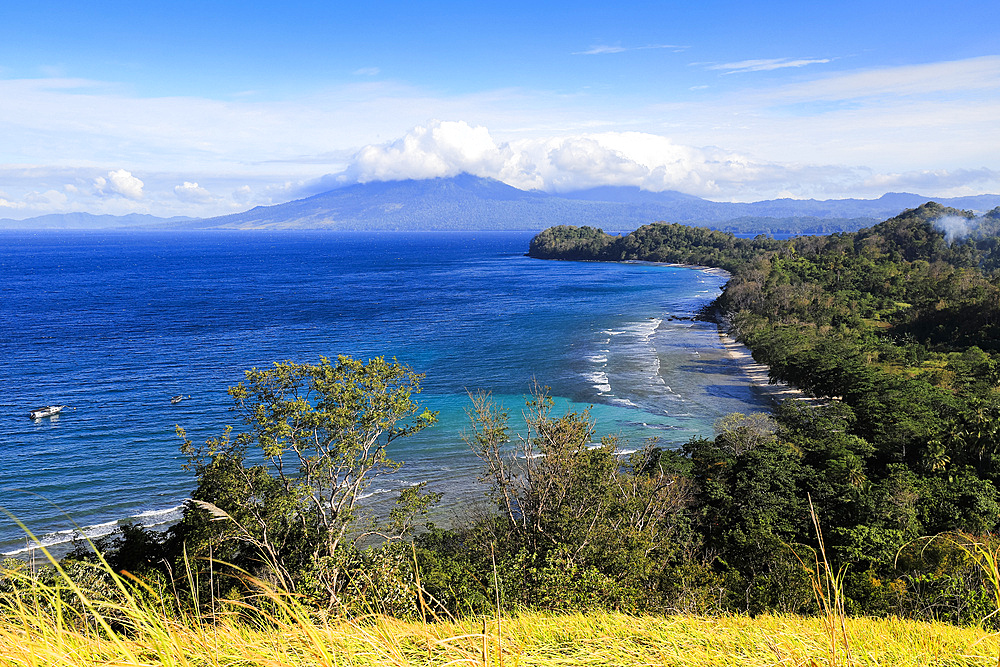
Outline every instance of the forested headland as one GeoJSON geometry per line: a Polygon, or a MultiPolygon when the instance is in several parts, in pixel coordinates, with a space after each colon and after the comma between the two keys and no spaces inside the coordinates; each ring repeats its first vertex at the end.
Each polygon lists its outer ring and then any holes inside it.
{"type": "Polygon", "coordinates": [[[718,231],[659,222],[618,237],[590,227],[551,227],[531,241],[531,256],[552,259],[667,262],[720,267],[732,276],[706,316],[717,318],[778,380],[792,383],[818,401],[785,400],[772,414],[731,415],[718,422],[714,439],[693,439],[678,450],[637,442],[628,458],[614,439],[594,440],[594,425],[588,413],[557,414],[542,387],[521,406],[498,406],[488,394],[470,395],[467,441],[484,465],[477,481],[495,509],[445,529],[429,523],[428,512],[441,496],[422,484],[405,489],[391,508],[364,502],[374,480],[399,468],[391,458],[393,441],[432,426],[436,417],[418,403],[422,377],[395,360],[321,359],[318,364],[285,362],[247,372],[245,382],[229,389],[240,423],[204,444],[180,439],[198,483],[181,522],[163,535],[132,525],[95,544],[82,544],[54,569],[33,572],[25,563],[6,561],[0,579],[3,605],[24,606],[42,590],[53,591],[58,614],[94,619],[95,599],[105,605],[108,633],[131,627],[123,608],[144,598],[175,618],[248,618],[265,626],[293,597],[297,612],[314,618],[351,617],[376,612],[412,619],[459,617],[518,610],[654,613],[821,613],[831,589],[847,614],[995,625],[1000,597],[994,534],[1000,522],[1000,208],[982,217],[930,203],[864,230],[819,237],[741,239],[718,231]],[[526,426],[519,428],[509,415],[523,409],[526,426]]]}
{"type": "MultiPolygon", "coordinates": [[[[632,260],[697,264],[724,268],[733,275],[714,306],[714,315],[770,369],[770,376],[826,400],[822,408],[787,401],[775,412],[775,433],[750,446],[721,437],[712,442],[690,442],[685,449],[702,545],[730,570],[759,583],[773,575],[779,543],[809,543],[808,500],[810,496],[838,566],[845,566],[849,605],[859,613],[881,613],[913,591],[936,591],[927,608],[958,600],[975,588],[954,580],[947,564],[961,561],[939,540],[918,554],[941,562],[917,566],[906,547],[922,537],[958,531],[988,539],[1000,519],[997,486],[1000,469],[1000,364],[999,208],[981,217],[929,203],[859,232],[779,241],[761,236],[745,240],[724,233],[672,224],[649,224],[626,236],[610,236],[591,228],[550,228],[532,240],[530,254],[535,257],[613,261],[632,260]]],[[[938,614],[958,619],[969,610],[956,609],[938,614]]],[[[749,607],[755,585],[746,586],[749,607]]]]}

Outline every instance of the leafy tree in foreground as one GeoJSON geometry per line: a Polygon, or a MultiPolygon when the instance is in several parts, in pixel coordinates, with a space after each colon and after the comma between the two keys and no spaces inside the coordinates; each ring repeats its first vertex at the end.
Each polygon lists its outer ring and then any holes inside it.
{"type": "Polygon", "coordinates": [[[388,456],[387,447],[397,439],[417,432],[433,423],[437,417],[413,401],[422,377],[404,365],[378,357],[365,363],[342,355],[335,364],[323,357],[318,364],[276,363],[271,369],[246,371],[245,382],[229,389],[244,428],[234,435],[229,428],[224,435],[197,447],[186,439],[183,448],[199,482],[180,524],[174,530],[175,549],[182,544],[187,556],[209,557],[273,579],[284,588],[309,594],[332,609],[350,577],[344,571],[359,558],[354,543],[364,536],[378,535],[388,540],[405,532],[414,514],[423,510],[437,498],[416,488],[403,493],[386,526],[359,526],[359,502],[375,477],[395,470],[400,466],[388,456]]]}
{"type": "Polygon", "coordinates": [[[487,483],[500,513],[479,526],[487,555],[495,549],[505,588],[503,595],[508,602],[553,609],[607,607],[632,609],[647,606],[646,597],[655,597],[667,567],[680,557],[679,553],[690,536],[685,510],[691,499],[691,484],[678,472],[679,458],[650,445],[624,461],[616,451],[615,438],[593,442],[594,426],[588,412],[552,415],[553,400],[537,388],[524,410],[525,433],[515,435],[508,426],[508,413],[484,394],[472,398],[470,445],[485,465],[481,480],[487,483]]]}

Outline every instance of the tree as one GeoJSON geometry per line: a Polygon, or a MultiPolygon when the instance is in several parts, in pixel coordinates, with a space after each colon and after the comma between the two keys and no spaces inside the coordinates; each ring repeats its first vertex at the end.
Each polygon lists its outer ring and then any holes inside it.
{"type": "Polygon", "coordinates": [[[608,499],[599,494],[617,472],[618,463],[614,453],[614,441],[608,440],[591,449],[594,426],[587,413],[570,413],[557,419],[551,415],[553,401],[536,387],[535,395],[528,399],[525,417],[528,433],[517,437],[517,445],[509,446],[508,414],[485,394],[472,397],[470,446],[485,465],[482,481],[491,483],[491,493],[508,525],[527,542],[533,554],[570,539],[570,533],[583,532],[572,536],[576,548],[580,549],[589,543],[598,523],[592,518],[600,513],[603,505],[608,499]]]}
{"type": "Polygon", "coordinates": [[[678,473],[678,457],[649,444],[627,461],[619,457],[614,437],[593,442],[594,426],[587,411],[553,416],[553,400],[537,387],[524,412],[526,432],[512,435],[507,412],[484,394],[472,397],[470,445],[485,465],[481,480],[488,483],[500,513],[489,522],[492,541],[509,582],[521,578],[507,590],[506,598],[516,597],[523,604],[557,608],[582,604],[593,606],[622,606],[629,608],[647,594],[654,596],[663,572],[681,548],[679,537],[688,529],[686,511],[692,492],[689,481],[678,473]]]}
{"type": "Polygon", "coordinates": [[[763,444],[773,442],[778,428],[777,422],[766,413],[752,413],[748,415],[740,413],[730,413],[719,419],[713,424],[717,436],[716,443],[724,450],[736,456],[752,450],[763,444]]]}
{"type": "MultiPolygon", "coordinates": [[[[308,578],[310,591],[332,607],[344,582],[342,565],[352,528],[357,528],[360,500],[374,478],[399,468],[386,451],[395,440],[415,433],[435,422],[436,416],[413,401],[422,377],[398,362],[375,358],[366,363],[341,355],[335,364],[322,357],[319,364],[276,363],[271,369],[246,371],[244,382],[229,389],[244,428],[233,437],[232,430],[198,448],[185,438],[183,449],[199,482],[175,535],[189,554],[208,555],[250,571],[270,573],[282,587],[292,591],[308,578]]],[[[410,489],[399,498],[411,512],[425,510],[435,496],[410,489]]],[[[409,524],[399,507],[391,514],[389,525],[402,532],[409,524]]],[[[354,538],[378,531],[374,528],[368,531],[355,530],[354,538]]]]}

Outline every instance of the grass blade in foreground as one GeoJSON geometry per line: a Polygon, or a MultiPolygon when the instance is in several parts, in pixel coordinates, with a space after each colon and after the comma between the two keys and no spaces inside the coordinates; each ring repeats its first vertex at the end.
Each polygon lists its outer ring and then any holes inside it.
{"type": "MultiPolygon", "coordinates": [[[[9,608],[0,622],[0,665],[241,665],[483,665],[483,618],[443,623],[405,622],[376,615],[356,622],[324,624],[282,624],[272,628],[250,627],[237,620],[223,619],[210,631],[149,618],[135,627],[158,627],[164,633],[142,634],[114,642],[89,629],[69,626],[37,614],[37,609],[22,607],[16,611],[9,608]]],[[[497,637],[490,632],[487,664],[496,665],[499,650],[506,665],[674,665],[684,667],[724,665],[767,666],[782,665],[829,666],[829,635],[824,619],[780,616],[710,618],[686,616],[636,618],[617,614],[567,615],[558,616],[526,613],[504,619],[503,647],[494,646],[497,637]]],[[[853,649],[852,666],[920,666],[995,665],[993,640],[981,629],[889,619],[847,619],[845,629],[853,649]]]]}

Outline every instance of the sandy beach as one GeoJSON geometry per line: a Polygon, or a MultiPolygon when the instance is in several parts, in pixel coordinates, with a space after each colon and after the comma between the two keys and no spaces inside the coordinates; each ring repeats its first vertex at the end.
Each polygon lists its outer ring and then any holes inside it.
{"type": "MultiPolygon", "coordinates": [[[[815,404],[824,404],[825,400],[808,396],[801,390],[784,382],[770,383],[769,378],[769,369],[766,365],[757,363],[753,358],[750,350],[726,333],[721,323],[718,330],[720,342],[726,357],[734,361],[741,371],[749,385],[760,395],[777,404],[786,399],[792,399],[815,404]]],[[[640,264],[691,269],[728,279],[732,275],[727,271],[720,268],[689,264],[635,260],[623,260],[622,263],[640,264]]]]}
{"type": "Polygon", "coordinates": [[[748,382],[759,394],[768,398],[776,404],[786,399],[793,399],[818,404],[826,402],[821,399],[814,398],[807,395],[799,389],[784,382],[770,383],[768,366],[755,362],[749,349],[727,334],[720,324],[719,329],[720,342],[725,352],[726,356],[736,362],[748,382]]]}
{"type": "MultiPolygon", "coordinates": [[[[784,382],[770,383],[768,366],[755,362],[749,349],[724,332],[723,325],[719,324],[720,342],[726,356],[735,362],[745,377],[746,381],[758,394],[767,398],[776,404],[788,398],[818,404],[826,401],[811,397],[799,389],[784,382]]],[[[632,260],[625,260],[621,263],[641,264],[691,269],[728,279],[732,275],[727,271],[720,268],[689,264],[632,260]]]]}

